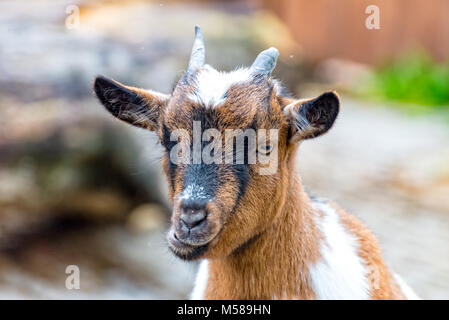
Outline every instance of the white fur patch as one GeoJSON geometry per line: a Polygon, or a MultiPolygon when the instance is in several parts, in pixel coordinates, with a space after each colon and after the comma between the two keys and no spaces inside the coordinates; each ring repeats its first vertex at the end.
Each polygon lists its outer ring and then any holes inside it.
{"type": "Polygon", "coordinates": [[[206,259],[201,262],[197,273],[194,287],[190,296],[191,301],[192,300],[200,300],[204,299],[204,295],[207,283],[209,277],[209,273],[208,260],[207,261],[206,259]]]}
{"type": "Polygon", "coordinates": [[[221,72],[216,70],[207,64],[202,70],[200,70],[196,76],[195,83],[195,93],[190,95],[188,98],[197,103],[201,103],[207,106],[213,107],[222,104],[225,100],[225,95],[227,91],[232,85],[248,81],[251,77],[251,71],[246,68],[240,68],[230,72],[221,72]]]}
{"type": "Polygon", "coordinates": [[[416,294],[407,284],[398,274],[394,274],[394,277],[400,288],[402,292],[408,300],[422,300],[416,294]]]}
{"type": "Polygon", "coordinates": [[[180,199],[207,199],[208,197],[203,186],[200,186],[196,184],[190,184],[185,188],[181,194],[180,199]]]}
{"type": "Polygon", "coordinates": [[[273,84],[274,86],[273,85],[275,92],[275,93],[277,96],[281,96],[282,94],[282,87],[283,87],[280,81],[276,79],[272,79],[273,84]]]}
{"type": "Polygon", "coordinates": [[[314,203],[314,207],[324,213],[323,222],[317,221],[325,238],[321,248],[321,253],[322,257],[316,264],[309,266],[311,281],[314,290],[316,294],[317,299],[369,299],[369,287],[366,269],[357,253],[358,247],[357,239],[345,230],[343,226],[339,221],[339,217],[336,211],[332,208],[325,204],[319,203],[314,203]]]}

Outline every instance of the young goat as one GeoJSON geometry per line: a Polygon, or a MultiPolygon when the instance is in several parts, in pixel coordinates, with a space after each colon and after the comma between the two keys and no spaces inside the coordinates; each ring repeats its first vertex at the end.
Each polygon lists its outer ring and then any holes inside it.
{"type": "MultiPolygon", "coordinates": [[[[179,257],[186,260],[201,260],[195,287],[192,294],[193,299],[393,299],[415,298],[413,292],[385,266],[376,238],[359,220],[345,212],[334,203],[309,197],[302,185],[297,170],[296,153],[300,142],[323,134],[331,128],[339,111],[339,96],[333,92],[327,92],[313,99],[296,100],[286,95],[279,82],[270,77],[279,53],[274,47],[260,53],[251,67],[226,73],[219,72],[205,64],[204,44],[200,28],[196,27],[196,36],[187,72],[182,76],[171,95],[126,86],[101,76],[95,79],[94,90],[100,101],[115,117],[139,127],[155,131],[164,149],[162,164],[168,180],[170,199],[174,207],[168,237],[169,248],[179,257]],[[269,157],[276,162],[276,169],[270,174],[260,174],[265,164],[248,162],[249,143],[245,142],[244,163],[225,162],[199,163],[173,160],[173,156],[185,153],[187,161],[195,157],[195,122],[201,126],[200,130],[213,129],[220,134],[215,138],[215,159],[222,160],[230,146],[220,141],[220,135],[231,129],[275,130],[277,136],[257,141],[256,150],[258,157],[269,157]],[[178,148],[179,135],[172,135],[180,129],[184,130],[187,143],[186,148],[178,148]]],[[[201,148],[211,139],[203,139],[198,141],[201,148]]],[[[232,157],[242,153],[232,151],[232,157]]]]}

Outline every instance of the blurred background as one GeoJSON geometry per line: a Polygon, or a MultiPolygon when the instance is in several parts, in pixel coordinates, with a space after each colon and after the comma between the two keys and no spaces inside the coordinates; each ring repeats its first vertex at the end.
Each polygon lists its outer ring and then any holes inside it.
{"type": "Polygon", "coordinates": [[[258,52],[270,46],[280,49],[280,57],[274,74],[298,97],[307,97],[333,88],[342,94],[342,110],[334,128],[324,137],[302,143],[298,159],[304,183],[314,194],[330,198],[363,220],[379,239],[388,265],[405,279],[422,298],[449,299],[449,18],[449,1],[385,0],[325,0],[147,1],[93,0],[89,1],[7,0],[0,4],[0,299],[131,298],[186,298],[192,286],[195,264],[179,261],[168,251],[164,238],[169,216],[166,187],[160,168],[160,147],[152,133],[126,126],[107,114],[93,96],[91,86],[94,75],[103,74],[130,85],[169,93],[176,78],[186,67],[192,44],[194,24],[200,24],[205,34],[207,62],[219,69],[230,70],[241,65],[250,65],[258,52]],[[80,290],[66,289],[66,267],[77,265],[81,273],[80,290]]]}

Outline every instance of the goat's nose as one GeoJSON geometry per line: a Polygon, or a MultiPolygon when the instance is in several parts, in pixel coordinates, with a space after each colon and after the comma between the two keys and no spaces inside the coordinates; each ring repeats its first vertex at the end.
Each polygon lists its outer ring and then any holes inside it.
{"type": "Polygon", "coordinates": [[[206,216],[206,209],[203,207],[181,206],[181,220],[184,225],[188,228],[191,229],[198,225],[203,221],[205,220],[206,216]]]}

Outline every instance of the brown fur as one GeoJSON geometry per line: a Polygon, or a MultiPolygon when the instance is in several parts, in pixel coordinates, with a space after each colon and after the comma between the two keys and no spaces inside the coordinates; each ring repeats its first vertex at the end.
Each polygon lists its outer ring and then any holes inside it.
{"type": "MultiPolygon", "coordinates": [[[[209,127],[217,128],[223,135],[226,129],[246,128],[263,129],[279,128],[278,145],[278,171],[271,175],[260,175],[257,170],[263,165],[259,163],[248,165],[248,182],[243,194],[239,200],[238,179],[228,165],[220,165],[215,172],[220,182],[213,198],[206,206],[208,214],[203,228],[195,233],[197,243],[207,240],[207,244],[195,259],[209,258],[209,279],[205,293],[205,299],[313,299],[317,297],[310,282],[309,267],[321,258],[320,247],[325,239],[316,222],[323,218],[323,213],[312,208],[311,200],[304,190],[296,170],[297,141],[314,137],[324,133],[331,127],[339,108],[338,96],[334,93],[327,93],[315,99],[298,100],[276,95],[276,85],[268,76],[256,76],[246,83],[232,85],[226,93],[227,97],[224,103],[213,108],[191,101],[188,97],[196,92],[192,81],[195,74],[186,74],[179,82],[168,101],[141,89],[123,87],[137,94],[150,105],[157,105],[150,117],[157,119],[156,124],[142,126],[151,130],[156,130],[161,141],[165,141],[167,132],[182,128],[192,134],[192,121],[203,119],[209,127]]],[[[358,253],[367,268],[372,272],[368,275],[372,299],[395,299],[404,297],[382,259],[380,249],[374,236],[356,219],[334,205],[345,228],[358,239],[360,246],[358,253]]],[[[179,195],[183,192],[185,175],[188,165],[172,167],[166,150],[161,164],[168,178],[170,197],[174,207],[170,225],[173,234],[182,229],[179,195]]],[[[171,247],[176,254],[186,259],[196,246],[187,243],[184,248],[171,247]]],[[[117,116],[107,100],[103,95],[102,101],[111,113],[117,116]]],[[[97,95],[101,95],[101,90],[96,89],[97,95]]],[[[125,105],[131,111],[133,106],[125,105]]]]}
{"type": "MultiPolygon", "coordinates": [[[[206,289],[205,298],[218,299],[314,299],[315,295],[308,280],[308,265],[319,259],[319,247],[322,235],[312,221],[315,214],[308,203],[308,195],[303,191],[300,181],[289,171],[294,169],[294,163],[287,156],[285,160],[288,164],[282,168],[282,178],[279,192],[275,195],[264,191],[264,187],[258,182],[254,182],[243,201],[242,211],[232,217],[229,222],[227,232],[220,240],[216,250],[221,249],[227,257],[209,260],[210,280],[206,289]],[[234,247],[233,243],[237,244],[241,242],[240,238],[248,238],[241,226],[248,226],[252,223],[251,219],[256,213],[267,217],[254,232],[255,239],[241,251],[228,253],[227,246],[234,247]],[[257,204],[262,199],[269,199],[267,206],[254,209],[246,204],[257,204]]],[[[290,155],[297,148],[291,148],[290,155]]]]}

